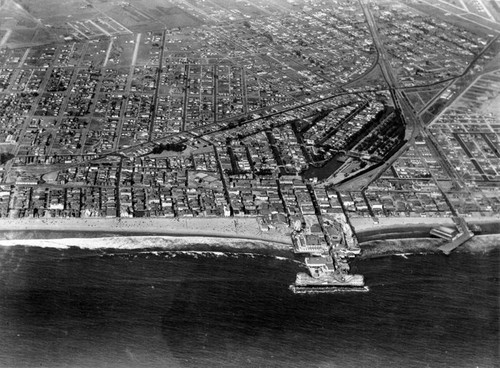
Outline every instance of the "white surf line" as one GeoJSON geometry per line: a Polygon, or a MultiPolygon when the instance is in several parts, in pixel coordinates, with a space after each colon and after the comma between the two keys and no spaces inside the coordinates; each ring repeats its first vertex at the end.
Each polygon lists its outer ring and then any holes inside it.
{"type": "Polygon", "coordinates": [[[110,42],[107,50],[105,59],[103,63],[103,67],[106,67],[112,48],[114,40],[112,39],[114,38],[110,38],[110,42]]]}
{"type": "Polygon", "coordinates": [[[7,31],[5,35],[3,36],[1,41],[0,42],[0,47],[4,45],[6,43],[12,32],[12,29],[7,29],[7,31]]]}
{"type": "Polygon", "coordinates": [[[135,46],[132,59],[132,66],[135,66],[138,53],[141,36],[141,33],[138,33],[136,37],[135,44],[135,46]]]}

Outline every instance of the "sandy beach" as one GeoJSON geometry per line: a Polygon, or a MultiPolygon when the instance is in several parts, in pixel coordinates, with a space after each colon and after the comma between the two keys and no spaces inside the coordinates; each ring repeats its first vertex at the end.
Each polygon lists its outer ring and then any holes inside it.
{"type": "Polygon", "coordinates": [[[400,227],[412,227],[410,226],[418,227],[425,226],[450,225],[450,226],[454,224],[452,218],[444,218],[438,217],[434,218],[414,217],[382,217],[378,218],[378,224],[375,224],[371,217],[362,217],[360,218],[351,218],[350,221],[356,232],[359,233],[378,230],[383,231],[389,231],[393,228],[400,227]]]}
{"type": "MultiPolygon", "coordinates": [[[[292,245],[290,230],[285,228],[262,231],[256,218],[199,218],[192,218],[46,218],[0,219],[0,246],[8,246],[19,245],[64,248],[71,246],[90,249],[105,248],[121,248],[132,249],[145,248],[188,249],[192,243],[205,249],[221,247],[255,249],[273,249],[283,251],[291,251],[292,245]]],[[[351,222],[359,239],[363,258],[367,258],[402,253],[431,253],[438,252],[437,246],[443,244],[444,240],[431,238],[427,234],[430,227],[438,225],[454,225],[451,218],[381,218],[378,224],[374,224],[371,218],[353,218],[351,222]]],[[[500,246],[500,234],[477,236],[457,250],[484,251],[500,246]]],[[[495,230],[498,218],[473,218],[469,223],[486,224],[495,230]]]]}
{"type": "MultiPolygon", "coordinates": [[[[394,239],[403,238],[424,238],[429,237],[430,230],[434,227],[439,226],[448,226],[453,227],[455,226],[452,218],[446,218],[436,217],[432,218],[412,217],[397,217],[392,218],[379,218],[378,223],[374,223],[371,218],[351,218],[350,222],[354,229],[359,241],[364,242],[374,240],[394,239]]],[[[470,217],[465,219],[469,225],[478,225],[482,230],[482,234],[495,234],[500,233],[500,217],[470,217]]]]}
{"type": "MultiPolygon", "coordinates": [[[[0,219],[0,239],[34,239],[33,233],[38,231],[65,232],[113,233],[121,235],[161,235],[179,237],[202,237],[227,238],[244,240],[269,242],[288,246],[292,245],[290,234],[281,229],[275,229],[268,231],[261,230],[256,218],[204,218],[199,217],[195,218],[107,218],[44,218],[0,219]]],[[[68,238],[73,237],[69,234],[68,238]]]]}
{"type": "Polygon", "coordinates": [[[424,238],[417,239],[413,238],[407,239],[400,239],[378,240],[370,241],[360,244],[361,250],[360,258],[364,259],[369,258],[374,258],[402,254],[406,255],[424,253],[440,253],[438,247],[444,242],[440,239],[424,238]]]}
{"type": "MultiPolygon", "coordinates": [[[[351,223],[359,240],[362,251],[361,258],[368,258],[399,254],[436,253],[440,253],[438,247],[446,242],[444,240],[430,237],[429,232],[432,227],[441,225],[448,226],[453,226],[455,222],[450,218],[397,217],[399,218],[379,218],[379,223],[375,224],[371,218],[352,218],[351,223]]],[[[465,220],[470,224],[476,224],[486,230],[486,234],[477,235],[456,250],[458,252],[485,252],[500,246],[500,217],[470,217],[465,220]]]]}
{"type": "MultiPolygon", "coordinates": [[[[375,225],[371,218],[351,218],[351,223],[355,230],[362,250],[361,258],[368,258],[399,254],[436,253],[440,253],[438,247],[446,242],[444,240],[430,237],[429,232],[432,227],[441,225],[448,226],[454,226],[452,218],[399,217],[401,218],[379,218],[379,223],[375,225]]],[[[500,246],[500,217],[472,217],[465,220],[470,224],[475,224],[487,230],[485,235],[477,235],[455,251],[460,252],[485,252],[500,246]]]]}
{"type": "MultiPolygon", "coordinates": [[[[377,240],[365,242],[360,244],[361,250],[361,258],[373,258],[401,254],[407,255],[414,254],[429,254],[438,253],[442,254],[438,247],[446,242],[442,239],[430,238],[409,238],[407,239],[399,239],[377,240]]],[[[479,235],[474,237],[453,252],[485,253],[500,247],[500,234],[491,234],[487,235],[479,235]]]]}

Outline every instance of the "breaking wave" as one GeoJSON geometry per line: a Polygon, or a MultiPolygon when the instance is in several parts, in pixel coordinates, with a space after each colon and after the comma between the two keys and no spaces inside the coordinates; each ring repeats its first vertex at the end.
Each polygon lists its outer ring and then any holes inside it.
{"type": "Polygon", "coordinates": [[[82,249],[101,249],[105,248],[122,249],[166,248],[180,248],[191,247],[195,244],[201,246],[205,245],[216,246],[229,246],[236,248],[283,249],[284,246],[280,246],[270,242],[260,241],[251,241],[244,239],[199,237],[197,236],[184,237],[162,236],[114,236],[112,237],[86,238],[63,238],[41,239],[4,239],[0,240],[0,246],[26,246],[48,248],[52,248],[67,249],[71,247],[76,247],[82,249]]]}
{"type": "Polygon", "coordinates": [[[247,252],[214,251],[174,250],[144,250],[146,251],[130,252],[114,252],[110,253],[108,252],[101,254],[101,257],[123,257],[134,258],[143,257],[147,258],[150,256],[159,257],[168,259],[177,257],[178,256],[186,256],[194,258],[249,258],[272,258],[280,261],[289,262],[293,262],[303,266],[303,263],[292,258],[267,254],[247,252]]]}
{"type": "MultiPolygon", "coordinates": [[[[407,239],[395,239],[368,241],[360,244],[362,251],[361,258],[368,258],[388,256],[399,256],[406,259],[408,256],[441,253],[439,246],[444,244],[444,240],[431,238],[409,238],[407,239]]],[[[492,251],[500,246],[500,234],[490,234],[488,235],[480,235],[476,236],[455,250],[454,252],[481,253],[492,251]]]]}
{"type": "Polygon", "coordinates": [[[147,236],[114,236],[110,237],[88,238],[63,238],[41,239],[0,239],[0,247],[12,247],[17,246],[60,249],[62,250],[74,248],[85,250],[92,250],[101,251],[100,256],[105,257],[119,256],[132,258],[153,256],[167,258],[173,258],[180,255],[196,258],[203,257],[216,258],[221,257],[230,258],[245,257],[249,258],[264,257],[271,257],[281,261],[289,261],[303,264],[299,260],[294,260],[291,253],[289,258],[283,251],[288,251],[290,248],[280,244],[262,241],[252,241],[244,239],[199,237],[147,236]]]}

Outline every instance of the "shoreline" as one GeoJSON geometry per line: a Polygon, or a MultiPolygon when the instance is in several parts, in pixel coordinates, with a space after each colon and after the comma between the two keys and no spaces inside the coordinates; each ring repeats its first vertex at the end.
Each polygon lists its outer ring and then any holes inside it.
{"type": "MultiPolygon", "coordinates": [[[[130,234],[168,235],[182,237],[189,236],[226,237],[275,242],[292,245],[291,230],[283,228],[266,231],[261,230],[257,217],[219,217],[149,218],[142,218],[24,218],[18,219],[0,218],[0,239],[7,238],[6,234],[41,231],[46,232],[80,232],[130,234]]],[[[376,225],[371,218],[350,218],[351,224],[360,243],[391,238],[397,239],[404,238],[426,238],[430,228],[437,226],[450,226],[454,224],[451,218],[380,218],[376,225]],[[421,232],[423,236],[412,236],[421,232]]],[[[472,217],[466,219],[468,224],[482,226],[486,231],[477,235],[490,234],[500,234],[500,217],[472,217]]],[[[20,240],[23,236],[17,236],[20,240]]]]}
{"type": "MultiPolygon", "coordinates": [[[[275,244],[279,247],[287,246],[292,247],[292,241],[290,235],[281,229],[272,230],[265,232],[261,230],[256,218],[186,218],[182,219],[170,218],[131,218],[127,219],[107,218],[53,218],[31,219],[0,219],[0,240],[45,239],[50,239],[50,235],[54,235],[58,238],[65,234],[77,234],[82,235],[86,238],[107,237],[156,236],[164,236],[178,239],[191,238],[229,239],[243,241],[267,242],[275,244]],[[85,236],[91,234],[95,236],[85,236]]],[[[75,238],[73,235],[66,238],[75,238]]]]}
{"type": "MultiPolygon", "coordinates": [[[[434,254],[444,254],[437,248],[446,241],[436,238],[399,238],[401,239],[374,240],[360,243],[361,253],[358,259],[367,259],[401,255],[434,254]]],[[[500,249],[500,234],[487,234],[483,235],[477,235],[451,253],[461,253],[465,252],[474,253],[485,253],[495,249],[500,249]]]]}
{"type": "Polygon", "coordinates": [[[136,236],[117,236],[93,238],[91,243],[87,238],[74,238],[22,239],[0,240],[0,249],[20,247],[50,249],[65,251],[91,251],[99,254],[165,252],[212,253],[230,254],[234,253],[238,254],[247,253],[268,256],[279,256],[294,260],[290,247],[269,242],[248,240],[239,238],[187,237],[182,238],[167,236],[136,236]]]}
{"type": "MultiPolygon", "coordinates": [[[[374,224],[372,218],[352,218],[350,221],[354,229],[359,242],[362,243],[372,241],[394,239],[414,238],[418,239],[423,238],[430,238],[429,233],[432,228],[438,226],[453,226],[455,222],[450,218],[403,218],[380,218],[378,224],[374,224]]],[[[489,235],[500,234],[500,218],[496,217],[473,217],[465,219],[469,225],[477,225],[483,228],[484,231],[476,235],[489,235]]]]}
{"type": "MultiPolygon", "coordinates": [[[[282,256],[292,260],[296,258],[291,247],[285,244],[241,238],[230,238],[191,236],[182,237],[161,235],[128,234],[128,236],[121,234],[102,237],[95,237],[90,244],[87,238],[75,237],[27,238],[0,239],[0,248],[18,247],[25,247],[48,248],[64,250],[75,249],[105,252],[112,251],[174,251],[228,253],[255,252],[264,255],[282,256]]],[[[443,255],[437,247],[445,241],[434,238],[407,238],[403,239],[379,240],[360,243],[361,254],[353,260],[364,260],[395,256],[406,256],[426,254],[443,255]]],[[[485,253],[500,248],[500,234],[491,234],[489,235],[478,235],[457,249],[454,253],[485,253]]],[[[64,235],[68,232],[59,232],[58,235],[64,235]]]]}
{"type": "MultiPolygon", "coordinates": [[[[256,218],[251,217],[243,218],[141,218],[123,219],[109,218],[78,218],[0,219],[0,246],[31,246],[61,248],[77,247],[83,249],[150,249],[207,251],[216,249],[275,251],[293,255],[293,246],[290,234],[283,229],[275,229],[265,232],[261,230],[256,218]]],[[[353,224],[362,252],[358,259],[365,259],[403,254],[440,253],[437,247],[445,242],[441,239],[428,237],[428,231],[431,226],[451,224],[452,220],[446,217],[442,223],[429,218],[411,218],[405,223],[399,223],[389,218],[381,224],[375,225],[369,218],[354,218],[353,224]]],[[[497,218],[471,218],[467,223],[486,224],[490,231],[485,234],[479,234],[455,251],[471,251],[487,251],[500,246],[500,223],[497,218]]]]}

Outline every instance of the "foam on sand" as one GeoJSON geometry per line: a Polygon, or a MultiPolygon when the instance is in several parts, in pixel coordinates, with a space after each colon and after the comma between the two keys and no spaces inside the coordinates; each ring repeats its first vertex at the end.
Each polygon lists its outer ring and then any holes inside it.
{"type": "Polygon", "coordinates": [[[84,238],[61,238],[39,239],[4,239],[0,240],[0,246],[8,247],[15,246],[23,246],[48,248],[67,249],[71,247],[76,247],[82,249],[177,249],[192,248],[196,246],[215,246],[235,249],[250,249],[289,250],[288,246],[281,244],[277,244],[270,242],[249,240],[245,239],[192,236],[186,237],[164,236],[112,236],[110,237],[84,238]]]}

